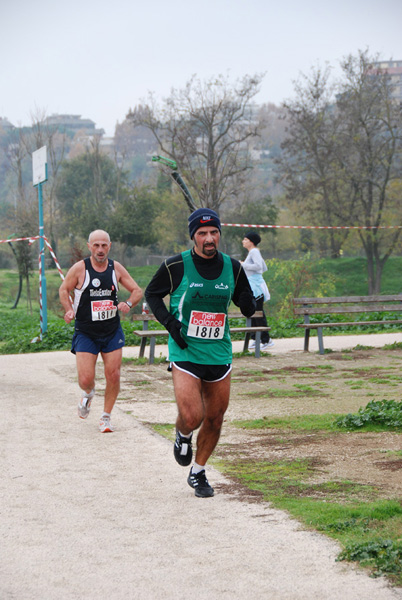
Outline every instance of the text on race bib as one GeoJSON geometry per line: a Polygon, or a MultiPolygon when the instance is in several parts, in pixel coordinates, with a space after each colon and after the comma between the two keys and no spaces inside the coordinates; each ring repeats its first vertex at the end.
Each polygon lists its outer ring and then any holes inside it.
{"type": "Polygon", "coordinates": [[[114,304],[112,300],[99,300],[95,301],[91,301],[91,305],[92,321],[106,320],[115,317],[117,312],[117,308],[114,304]]]}
{"type": "Polygon", "coordinates": [[[200,339],[217,340],[223,338],[225,329],[226,315],[225,313],[214,313],[198,311],[191,311],[191,312],[187,335],[193,337],[200,339]]]}

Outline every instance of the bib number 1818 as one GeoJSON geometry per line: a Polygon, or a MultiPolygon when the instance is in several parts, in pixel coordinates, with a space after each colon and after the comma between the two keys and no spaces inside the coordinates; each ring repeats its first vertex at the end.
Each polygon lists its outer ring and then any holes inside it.
{"type": "Polygon", "coordinates": [[[187,335],[191,337],[194,337],[199,339],[214,340],[222,339],[224,334],[226,317],[226,313],[209,313],[198,311],[192,311],[190,317],[189,325],[187,335]]]}
{"type": "Polygon", "coordinates": [[[218,327],[215,328],[209,327],[204,326],[204,327],[197,326],[195,335],[196,337],[207,338],[213,338],[218,339],[220,336],[220,328],[218,327]]]}

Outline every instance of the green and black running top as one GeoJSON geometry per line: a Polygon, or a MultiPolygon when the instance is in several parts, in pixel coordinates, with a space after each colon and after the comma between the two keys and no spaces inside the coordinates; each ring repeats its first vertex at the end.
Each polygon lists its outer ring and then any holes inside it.
{"type": "Polygon", "coordinates": [[[109,259],[107,269],[103,272],[96,271],[92,266],[90,258],[88,257],[84,259],[85,269],[85,278],[82,287],[74,290],[74,301],[73,306],[75,314],[75,330],[86,334],[92,337],[105,337],[114,333],[117,329],[120,323],[120,319],[117,308],[118,302],[117,294],[118,290],[118,285],[114,265],[114,261],[109,259]]]}
{"type": "Polygon", "coordinates": [[[190,249],[182,253],[184,268],[183,277],[180,284],[170,296],[170,313],[182,323],[181,335],[189,346],[182,350],[173,339],[169,336],[169,361],[188,361],[203,364],[212,364],[216,365],[232,363],[232,350],[227,313],[234,291],[235,284],[230,256],[223,254],[223,268],[218,278],[211,280],[204,279],[195,268],[190,249]]]}
{"type": "MultiPolygon", "coordinates": [[[[197,275],[194,283],[204,284],[206,280],[209,284],[213,284],[214,293],[219,290],[214,285],[229,285],[229,281],[223,279],[223,269],[228,267],[228,260],[231,268],[234,285],[232,300],[235,305],[239,307],[244,316],[251,317],[256,309],[256,303],[246,275],[240,262],[219,252],[211,258],[205,258],[198,255],[193,249],[187,253],[187,261],[191,260],[197,275]]],[[[184,274],[184,253],[169,257],[162,263],[145,290],[145,297],[153,313],[159,322],[164,325],[171,315],[164,301],[164,297],[171,296],[182,297],[183,293],[176,292],[183,282],[184,274]]],[[[195,285],[191,287],[191,281],[187,286],[196,297],[197,307],[194,306],[190,308],[198,311],[198,303],[201,299],[203,288],[198,288],[198,295],[195,285]]],[[[200,362],[198,354],[194,359],[192,354],[191,362],[200,362]]],[[[212,364],[213,355],[210,355],[206,364],[212,364]]],[[[200,308],[210,310],[210,306],[202,304],[200,308]]],[[[218,325],[220,324],[211,323],[203,327],[218,325]]],[[[193,325],[200,325],[200,323],[193,321],[193,325]]],[[[185,357],[180,360],[191,360],[185,357]]],[[[175,300],[178,308],[180,303],[175,300]]],[[[209,330],[206,336],[208,340],[209,330]]]]}

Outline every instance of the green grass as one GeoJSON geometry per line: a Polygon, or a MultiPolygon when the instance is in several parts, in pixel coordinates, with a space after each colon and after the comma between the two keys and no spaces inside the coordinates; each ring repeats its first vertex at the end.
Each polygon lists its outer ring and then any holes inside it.
{"type": "MultiPolygon", "coordinates": [[[[335,281],[335,295],[364,295],[368,294],[366,267],[366,262],[364,258],[344,258],[336,260],[326,259],[317,263],[316,269],[323,273],[333,274],[335,281]]],[[[265,305],[272,338],[303,337],[304,331],[296,325],[302,321],[294,318],[284,319],[278,318],[276,315],[283,299],[289,290],[281,288],[279,283],[276,288],[271,290],[273,299],[265,305]]],[[[11,308],[14,303],[18,288],[19,278],[16,270],[0,269],[0,305],[5,308],[11,308]]],[[[376,313],[369,316],[365,315],[356,318],[361,319],[361,323],[355,326],[334,328],[326,331],[326,335],[332,335],[361,332],[367,333],[381,331],[401,329],[396,325],[368,326],[363,321],[378,319],[390,318],[390,314],[382,313],[376,313]]],[[[400,293],[400,274],[402,270],[402,257],[391,257],[387,262],[384,270],[381,293],[400,293]]],[[[61,277],[56,269],[47,269],[46,273],[48,293],[47,297],[48,309],[55,317],[62,318],[62,312],[58,298],[58,289],[61,283],[61,277]]],[[[159,267],[153,265],[140,267],[129,267],[129,272],[144,290],[147,285],[159,267]]],[[[39,304],[38,274],[36,270],[30,277],[33,308],[35,315],[39,304]]],[[[22,295],[18,308],[27,311],[27,298],[26,285],[24,281],[22,295]]],[[[337,315],[337,319],[345,321],[350,320],[350,315],[337,315]]],[[[334,316],[323,315],[322,320],[334,321],[334,316]]],[[[120,295],[122,300],[127,298],[129,294],[122,289],[120,295]]],[[[130,341],[130,345],[138,345],[138,340],[133,337],[130,341]]],[[[244,334],[236,334],[232,339],[244,339],[244,334]]],[[[138,305],[133,311],[137,313],[142,311],[138,305]]],[[[142,327],[142,323],[138,323],[137,327],[142,327]]],[[[231,325],[237,326],[234,320],[231,325]]],[[[269,271],[267,277],[269,285],[269,271]]]]}
{"type": "MultiPolygon", "coordinates": [[[[315,472],[314,465],[307,459],[271,462],[265,461],[242,460],[237,458],[233,460],[218,461],[219,468],[226,474],[251,489],[260,493],[263,499],[271,503],[278,508],[286,510],[309,528],[324,532],[340,542],[345,549],[352,544],[363,544],[380,539],[390,538],[395,544],[399,544],[402,531],[402,505],[398,500],[378,499],[379,491],[373,486],[363,485],[343,479],[318,483],[313,480],[315,472]]],[[[341,554],[340,559],[347,558],[341,554]]]]}
{"type": "Polygon", "coordinates": [[[232,422],[236,427],[246,429],[276,429],[292,431],[314,431],[316,430],[331,431],[337,430],[333,421],[341,415],[331,414],[320,415],[312,414],[307,415],[301,415],[289,417],[264,417],[260,419],[248,420],[237,420],[232,422]]]}
{"type": "Polygon", "coordinates": [[[377,499],[378,491],[372,486],[364,485],[346,480],[332,481],[317,483],[311,481],[316,472],[313,463],[307,458],[295,460],[282,460],[274,462],[236,458],[234,461],[228,460],[220,465],[224,473],[236,479],[254,491],[260,492],[264,500],[272,502],[278,507],[288,510],[294,514],[295,508],[293,504],[296,499],[299,512],[298,518],[316,527],[319,521],[315,513],[313,522],[309,509],[312,501],[317,508],[324,495],[327,502],[346,501],[349,505],[364,498],[377,499]],[[304,507],[308,511],[300,510],[300,503],[307,500],[304,507]]]}
{"type": "Polygon", "coordinates": [[[260,494],[262,499],[269,502],[277,508],[285,510],[310,529],[319,531],[338,541],[343,548],[337,559],[357,562],[369,568],[373,576],[385,575],[397,585],[402,585],[402,503],[396,499],[381,499],[377,488],[342,479],[317,483],[313,479],[315,473],[314,466],[308,459],[270,462],[254,460],[242,460],[237,457],[226,460],[215,459],[216,466],[226,475],[250,489],[260,494]]]}
{"type": "MultiPolygon", "coordinates": [[[[67,325],[63,319],[52,311],[48,310],[48,329],[42,340],[31,342],[40,335],[40,313],[39,308],[34,308],[30,314],[24,306],[11,309],[0,302],[0,354],[13,354],[60,350],[70,350],[74,328],[73,322],[67,325]]],[[[122,319],[122,326],[128,346],[137,346],[140,342],[139,338],[132,333],[137,326],[127,319],[122,319]]],[[[163,343],[167,343],[165,337],[163,343]]],[[[155,359],[157,363],[159,359],[155,359]]]]}
{"type": "Polygon", "coordinates": [[[248,397],[263,398],[303,398],[306,396],[314,396],[320,393],[319,389],[315,390],[310,386],[305,386],[297,384],[294,387],[297,389],[290,389],[270,388],[265,390],[248,392],[244,392],[243,396],[244,395],[248,397]]]}
{"type": "Polygon", "coordinates": [[[313,367],[298,367],[297,370],[298,372],[310,374],[310,373],[314,373],[318,370],[325,371],[331,371],[335,368],[331,365],[316,365],[313,367]]]}
{"type": "Polygon", "coordinates": [[[325,414],[319,415],[315,414],[299,415],[288,417],[267,417],[251,420],[236,420],[232,422],[235,427],[246,429],[275,429],[293,431],[324,431],[341,432],[347,430],[358,430],[363,432],[380,431],[398,431],[402,429],[402,402],[396,402],[392,400],[377,401],[373,400],[364,407],[360,408],[357,413],[345,415],[333,414],[325,414]]]}
{"type": "MultiPolygon", "coordinates": [[[[355,561],[368,568],[373,576],[385,575],[397,585],[402,585],[402,502],[398,499],[381,499],[381,490],[373,486],[361,484],[343,479],[317,482],[317,470],[313,460],[308,458],[271,461],[242,457],[239,452],[223,453],[221,457],[217,451],[216,466],[229,477],[261,495],[262,499],[269,502],[276,507],[287,511],[307,527],[322,532],[338,541],[343,549],[336,560],[355,561]]],[[[388,401],[372,401],[355,415],[315,414],[286,417],[236,421],[231,424],[244,429],[266,429],[309,434],[319,431],[332,434],[341,433],[351,429],[362,431],[396,431],[400,426],[402,402],[388,401]]],[[[392,451],[396,456],[402,455],[402,451],[392,451]]],[[[289,443],[286,438],[276,443],[289,443]]]]}
{"type": "Polygon", "coordinates": [[[175,437],[175,427],[173,424],[165,423],[155,423],[149,424],[148,422],[148,426],[152,428],[155,432],[164,437],[172,441],[174,441],[175,437]]]}
{"type": "MultiPolygon", "coordinates": [[[[348,295],[368,295],[367,272],[367,262],[365,258],[361,257],[354,258],[350,257],[333,260],[334,259],[323,259],[319,269],[333,275],[335,279],[336,292],[335,296],[348,295]]],[[[400,276],[402,269],[402,257],[397,256],[393,256],[386,262],[383,273],[381,284],[381,294],[395,294],[400,292],[400,276]]]]}

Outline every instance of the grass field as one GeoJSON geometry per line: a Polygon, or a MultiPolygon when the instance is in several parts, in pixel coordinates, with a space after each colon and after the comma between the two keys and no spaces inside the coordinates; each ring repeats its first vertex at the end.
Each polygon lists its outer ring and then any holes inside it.
{"type": "MultiPolygon", "coordinates": [[[[58,294],[61,278],[57,270],[49,268],[46,272],[47,287],[48,331],[46,339],[36,344],[31,344],[31,340],[38,336],[40,330],[39,285],[37,271],[30,276],[31,303],[28,302],[27,283],[23,282],[21,298],[16,309],[12,309],[18,292],[19,278],[17,271],[0,269],[0,324],[2,325],[0,333],[0,353],[10,353],[33,352],[48,350],[64,350],[69,348],[73,327],[64,323],[62,310],[59,303],[58,294]]],[[[337,260],[325,260],[315,263],[310,267],[317,278],[324,279],[328,275],[333,283],[335,295],[367,295],[367,284],[365,258],[346,258],[337,260]]],[[[270,281],[270,271],[268,270],[266,277],[271,293],[271,301],[265,305],[272,338],[300,337],[304,333],[296,326],[300,319],[280,317],[280,308],[284,298],[290,292],[279,280],[273,288],[270,281]]],[[[393,257],[388,260],[384,272],[382,284],[382,293],[399,293],[401,289],[402,257],[393,257]]],[[[128,345],[139,345],[139,340],[132,334],[132,330],[142,326],[140,322],[134,328],[132,322],[141,310],[140,304],[133,310],[128,318],[124,317],[122,322],[128,345]]],[[[131,267],[129,271],[140,286],[145,289],[156,270],[157,266],[131,267]]],[[[368,326],[363,323],[359,326],[328,329],[327,335],[357,331],[371,332],[384,331],[383,327],[368,326]]],[[[119,296],[122,301],[128,297],[128,293],[122,289],[119,296]]],[[[348,315],[339,315],[338,320],[350,320],[348,315]]],[[[377,313],[371,317],[381,320],[381,315],[377,313]]],[[[159,328],[159,324],[151,324],[151,327],[159,328]]]]}

